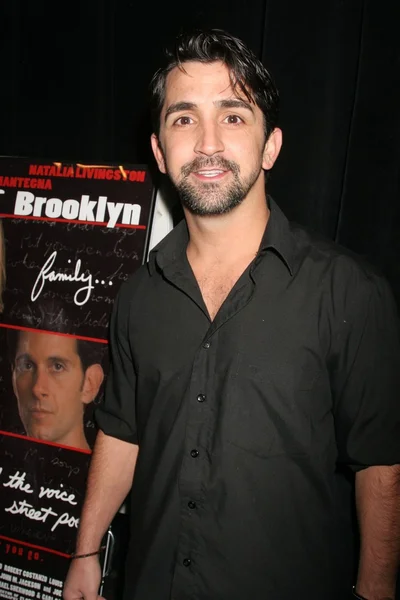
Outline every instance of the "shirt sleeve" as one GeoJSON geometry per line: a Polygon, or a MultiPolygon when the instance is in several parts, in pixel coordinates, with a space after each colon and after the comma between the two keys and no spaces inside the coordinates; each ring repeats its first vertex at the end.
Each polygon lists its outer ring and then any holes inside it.
{"type": "Polygon", "coordinates": [[[396,305],[390,288],[384,277],[374,273],[368,277],[355,277],[345,293],[344,310],[340,311],[341,319],[334,342],[335,348],[332,361],[331,380],[333,395],[335,426],[339,462],[350,466],[354,471],[373,465],[390,465],[400,463],[400,349],[399,320],[396,305]]]}
{"type": "Polygon", "coordinates": [[[105,434],[128,442],[137,444],[136,416],[135,401],[136,375],[130,347],[129,331],[130,311],[129,286],[123,283],[114,303],[110,324],[109,342],[110,360],[110,367],[105,389],[104,401],[97,408],[95,414],[96,423],[105,434]]]}

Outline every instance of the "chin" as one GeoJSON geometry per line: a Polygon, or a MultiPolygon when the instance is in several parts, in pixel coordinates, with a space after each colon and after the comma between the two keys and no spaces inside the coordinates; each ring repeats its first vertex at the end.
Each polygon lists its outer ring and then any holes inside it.
{"type": "Polygon", "coordinates": [[[42,430],[36,431],[34,430],[30,432],[29,431],[27,435],[32,438],[44,441],[52,442],[55,440],[53,440],[51,435],[45,431],[40,431],[42,430]]]}

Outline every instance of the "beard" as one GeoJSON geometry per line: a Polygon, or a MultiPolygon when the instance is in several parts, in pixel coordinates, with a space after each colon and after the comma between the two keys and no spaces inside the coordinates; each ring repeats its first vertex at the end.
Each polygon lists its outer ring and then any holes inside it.
{"type": "Polygon", "coordinates": [[[197,158],[181,167],[181,179],[177,182],[172,181],[180,197],[183,206],[196,216],[209,216],[226,214],[242,203],[257,180],[262,169],[261,162],[258,169],[254,169],[246,179],[240,179],[240,166],[233,161],[220,157],[216,158],[197,158]],[[205,169],[217,169],[230,170],[234,180],[227,184],[210,181],[200,181],[195,184],[189,181],[189,175],[193,172],[205,169]]]}

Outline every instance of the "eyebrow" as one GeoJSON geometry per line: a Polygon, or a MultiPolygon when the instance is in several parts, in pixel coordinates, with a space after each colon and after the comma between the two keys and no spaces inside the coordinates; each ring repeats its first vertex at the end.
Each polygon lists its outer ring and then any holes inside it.
{"type": "MultiPolygon", "coordinates": [[[[213,104],[219,108],[242,108],[248,110],[254,115],[254,110],[250,103],[238,98],[236,99],[227,99],[213,102],[215,103],[213,104]]],[[[164,121],[172,114],[178,112],[192,110],[196,109],[198,105],[192,102],[181,101],[176,103],[171,104],[166,111],[164,121]]]]}
{"type": "Polygon", "coordinates": [[[250,112],[254,114],[254,110],[251,104],[242,99],[237,98],[235,99],[227,99],[219,101],[215,103],[218,107],[223,108],[241,108],[249,110],[250,112]]]}
{"type": "Polygon", "coordinates": [[[17,362],[21,360],[28,360],[32,362],[34,362],[30,354],[26,353],[19,354],[17,353],[14,360],[17,362]]]}
{"type": "Polygon", "coordinates": [[[61,362],[67,364],[71,364],[72,362],[71,360],[65,357],[59,356],[49,356],[48,358],[47,356],[47,361],[57,362],[61,362]]]}
{"type": "Polygon", "coordinates": [[[194,103],[181,101],[183,102],[179,102],[171,104],[166,111],[164,120],[166,121],[168,117],[169,116],[174,113],[188,110],[192,110],[196,108],[198,106],[194,103]]]}
{"type": "MultiPolygon", "coordinates": [[[[70,359],[60,356],[54,355],[56,356],[50,356],[46,357],[45,361],[56,362],[61,362],[67,364],[71,364],[71,363],[70,359]]],[[[23,353],[21,354],[17,354],[15,358],[15,362],[17,362],[21,360],[27,360],[35,364],[37,363],[29,353],[23,353]]]]}

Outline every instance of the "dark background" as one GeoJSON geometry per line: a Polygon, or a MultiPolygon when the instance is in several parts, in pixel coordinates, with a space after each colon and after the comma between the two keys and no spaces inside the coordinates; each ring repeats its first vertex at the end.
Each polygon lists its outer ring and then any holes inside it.
{"type": "Polygon", "coordinates": [[[158,3],[128,0],[86,0],[55,4],[48,1],[15,0],[0,4],[0,63],[1,69],[0,154],[92,162],[106,161],[152,163],[148,140],[150,129],[147,113],[147,88],[151,75],[158,66],[163,47],[181,30],[194,26],[221,27],[244,39],[274,75],[282,97],[281,126],[284,132],[284,147],[270,181],[270,191],[289,217],[322,233],[363,255],[386,274],[400,303],[399,111],[400,101],[400,2],[395,0],[212,0],[191,3],[178,0],[158,3]]]}

